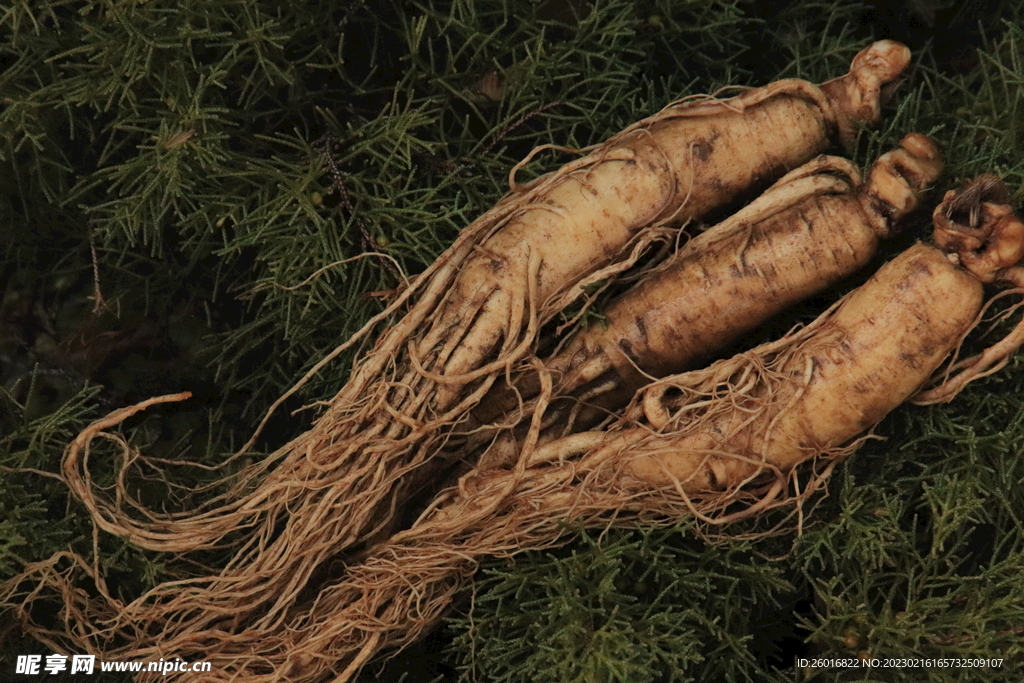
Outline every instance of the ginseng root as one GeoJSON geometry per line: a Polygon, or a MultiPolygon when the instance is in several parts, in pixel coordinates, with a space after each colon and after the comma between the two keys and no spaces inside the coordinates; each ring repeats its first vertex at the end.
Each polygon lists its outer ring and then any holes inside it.
{"type": "MultiPolygon", "coordinates": [[[[1000,341],[998,357],[983,352],[952,377],[938,370],[978,320],[983,307],[982,281],[1022,283],[1024,271],[1014,263],[1024,254],[1024,225],[1003,206],[991,202],[974,190],[948,197],[936,214],[938,244],[979,243],[970,255],[918,244],[888,263],[870,280],[808,326],[780,340],[698,370],[667,378],[648,387],[609,432],[587,432],[549,443],[518,462],[515,470],[475,470],[439,499],[414,527],[394,535],[293,615],[290,623],[260,646],[271,657],[256,657],[248,643],[222,651],[237,656],[232,670],[193,680],[224,681],[234,674],[252,683],[350,681],[373,656],[407,646],[434,625],[485,555],[500,556],[565,542],[569,522],[594,527],[637,523],[666,524],[690,515],[718,524],[794,502],[822,486],[835,464],[863,443],[864,435],[889,411],[914,396],[947,399],[968,381],[998,365],[1011,349],[1000,341]],[[793,468],[811,462],[809,480],[796,487],[793,468]],[[961,224],[957,198],[972,194],[976,197],[961,224]],[[941,384],[918,393],[934,376],[941,384]]],[[[1024,321],[1006,339],[1020,342],[1024,321]]]]}
{"type": "MultiPolygon", "coordinates": [[[[209,657],[221,647],[261,647],[268,635],[281,629],[300,593],[309,590],[315,570],[339,555],[352,552],[391,524],[406,482],[418,480],[456,423],[486,394],[494,380],[533,350],[540,326],[582,294],[582,287],[631,268],[648,244],[688,221],[729,206],[840,141],[849,145],[859,124],[878,121],[880,91],[907,67],[910,52],[898,43],[881,40],[854,57],[849,74],[819,86],[788,79],[723,100],[710,97],[683,100],[617,134],[578,159],[525,187],[517,187],[463,232],[455,243],[360,333],[314,367],[307,378],[342,350],[387,323],[376,343],[356,365],[349,380],[307,432],[229,479],[230,489],[192,510],[171,514],[152,510],[132,496],[121,475],[115,497],[108,498],[95,492],[86,463],[95,429],[67,449],[62,477],[90,511],[96,526],[147,549],[177,553],[227,547],[235,553],[218,574],[162,585],[127,605],[113,599],[88,562],[78,562],[97,584],[101,599],[70,598],[63,611],[70,624],[66,638],[78,649],[122,658],[174,653],[185,658],[209,657]]],[[[125,469],[138,462],[154,463],[124,446],[125,469]]],[[[56,585],[67,585],[52,564],[38,567],[56,585]]]]}

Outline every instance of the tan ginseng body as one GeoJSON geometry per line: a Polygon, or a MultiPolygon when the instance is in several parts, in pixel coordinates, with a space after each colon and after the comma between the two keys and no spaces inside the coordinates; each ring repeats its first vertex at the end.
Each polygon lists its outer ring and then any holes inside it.
{"type": "Polygon", "coordinates": [[[523,309],[525,297],[543,321],[578,296],[580,290],[566,287],[623,258],[624,250],[643,228],[661,224],[678,225],[729,206],[833,145],[837,139],[851,146],[857,126],[880,119],[880,91],[909,64],[909,49],[892,41],[877,41],[853,59],[850,73],[818,86],[791,78],[723,100],[679,102],[617,134],[580,159],[535,182],[528,190],[509,195],[474,224],[484,228],[493,221],[493,233],[471,249],[445,297],[444,311],[430,321],[430,329],[415,346],[423,364],[442,384],[430,402],[435,411],[448,410],[463,391],[465,383],[499,344],[515,337],[514,327],[530,314],[523,309]]]}
{"type": "Polygon", "coordinates": [[[659,436],[657,450],[645,453],[641,444],[626,466],[629,474],[659,487],[679,482],[686,492],[703,492],[735,487],[766,468],[786,473],[798,464],[841,447],[876,425],[886,414],[916,393],[929,379],[975,321],[983,300],[982,284],[974,276],[950,262],[946,255],[932,247],[918,243],[879,270],[867,283],[850,294],[827,320],[774,370],[781,380],[765,383],[774,390],[736,398],[733,409],[721,413],[697,430],[687,430],[674,440],[659,436]]]}

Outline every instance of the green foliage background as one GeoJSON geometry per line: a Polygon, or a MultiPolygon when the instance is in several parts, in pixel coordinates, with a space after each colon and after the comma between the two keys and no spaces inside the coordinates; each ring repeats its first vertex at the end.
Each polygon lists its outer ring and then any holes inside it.
{"type": "MultiPolygon", "coordinates": [[[[888,36],[911,44],[916,63],[882,129],[862,136],[855,160],[864,165],[911,130],[935,136],[948,159],[935,196],[975,173],[1003,175],[1019,205],[1024,196],[1024,13],[1017,1],[908,0],[901,9],[882,2],[711,0],[401,0],[288,3],[265,0],[11,0],[0,7],[0,496],[0,581],[68,546],[91,553],[91,525],[59,482],[18,468],[55,472],[65,444],[85,425],[115,408],[153,395],[190,389],[194,399],[135,419],[126,426],[135,442],[154,455],[218,462],[248,437],[265,408],[307,369],[381,307],[381,295],[434,259],[463,227],[502,195],[509,169],[535,145],[590,145],[685,95],[794,76],[819,81],[845,72],[851,56],[870,40],[888,36]]],[[[445,627],[416,649],[364,674],[366,680],[565,681],[1018,681],[1024,660],[1024,370],[1019,360],[943,407],[899,409],[878,428],[879,436],[843,468],[799,535],[745,541],[739,528],[705,540],[685,521],[675,530],[611,532],[587,536],[563,549],[490,564],[445,627]],[[793,657],[858,657],[998,657],[999,668],[796,669],[793,657]]],[[[176,575],[176,562],[103,535],[100,554],[117,590],[128,596],[176,575]]],[[[338,359],[278,412],[259,445],[271,449],[308,425],[310,413],[288,411],[331,396],[346,378],[348,358],[338,359]]],[[[0,610],[0,679],[11,674],[14,654],[42,651],[9,626],[0,610]]],[[[526,179],[566,161],[548,153],[519,173],[526,179]]],[[[889,254],[928,233],[921,217],[889,254]]],[[[833,291],[793,315],[813,315],[837,295],[833,291]]],[[[182,467],[180,482],[195,487],[205,476],[182,467]]],[[[93,468],[101,483],[115,464],[93,468]]],[[[162,504],[187,507],[190,501],[171,496],[162,504]]],[[[783,332],[793,316],[762,334],[783,332]]]]}

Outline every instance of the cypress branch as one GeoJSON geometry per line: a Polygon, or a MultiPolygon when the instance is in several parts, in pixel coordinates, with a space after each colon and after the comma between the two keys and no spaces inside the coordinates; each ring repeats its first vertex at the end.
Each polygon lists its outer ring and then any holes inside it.
{"type": "MultiPolygon", "coordinates": [[[[0,491],[0,581],[67,546],[90,555],[90,524],[56,481],[11,469],[57,470],[63,447],[85,424],[119,405],[160,392],[198,386],[196,405],[145,417],[127,427],[134,444],[214,464],[245,440],[265,407],[320,357],[382,307],[380,296],[423,267],[504,191],[508,169],[537,144],[591,145],[681,95],[790,76],[817,80],[835,74],[869,38],[891,35],[914,43],[916,65],[883,129],[863,135],[854,158],[863,166],[911,129],[939,139],[948,167],[938,192],[982,171],[1004,176],[1018,204],[1024,201],[1024,31],[1019,3],[908,2],[907,26],[883,16],[880,3],[621,0],[558,3],[503,0],[369,3],[339,0],[298,8],[260,0],[125,3],[78,0],[15,0],[0,12],[0,226],[4,291],[0,314],[0,491]],[[89,235],[96,244],[98,282],[109,310],[91,315],[95,287],[89,235]]],[[[1019,361],[972,387],[949,406],[900,409],[878,428],[880,436],[847,464],[799,537],[749,541],[740,527],[708,545],[689,528],[584,536],[571,548],[492,563],[426,658],[464,680],[845,680],[1013,681],[1020,663],[1024,606],[1021,523],[1024,366],[1019,361]],[[1002,657],[1002,668],[795,671],[794,656],[857,657],[1002,657]]],[[[129,597],[190,569],[101,535],[103,565],[129,597]]],[[[304,390],[302,402],[330,396],[348,372],[343,358],[304,390]]],[[[195,501],[141,475],[139,486],[183,510],[195,501]]],[[[565,161],[553,153],[533,160],[517,177],[524,182],[565,161]]],[[[274,442],[308,424],[308,412],[272,424],[274,442]]],[[[400,655],[380,676],[411,679],[415,659],[400,655]]],[[[0,631],[5,661],[34,647],[0,631]]],[[[183,466],[174,479],[198,489],[210,480],[183,466]]],[[[908,231],[907,241],[926,235],[924,218],[908,231]]],[[[811,316],[814,302],[774,330],[811,316]]]]}

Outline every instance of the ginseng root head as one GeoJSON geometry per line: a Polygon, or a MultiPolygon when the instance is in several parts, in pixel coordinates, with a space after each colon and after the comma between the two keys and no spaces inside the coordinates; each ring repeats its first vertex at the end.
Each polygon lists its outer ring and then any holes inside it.
{"type": "Polygon", "coordinates": [[[863,82],[878,85],[889,83],[897,79],[905,72],[911,60],[911,53],[907,45],[891,40],[882,40],[873,43],[858,53],[851,62],[850,73],[863,82]]]}
{"type": "Polygon", "coordinates": [[[980,281],[988,283],[999,279],[1001,272],[1018,264],[1024,256],[1024,224],[1014,214],[1009,202],[1009,193],[1001,179],[992,175],[982,175],[956,190],[948,192],[933,214],[934,227],[933,240],[940,249],[952,255],[980,281]]]}
{"type": "Polygon", "coordinates": [[[889,237],[894,231],[899,220],[919,207],[922,193],[938,178],[942,168],[941,154],[935,143],[926,136],[913,133],[904,137],[899,148],[882,155],[872,167],[862,197],[866,209],[880,219],[875,227],[881,237],[889,237]]]}
{"type": "Polygon", "coordinates": [[[825,82],[821,88],[833,102],[839,119],[840,133],[845,145],[852,146],[856,132],[856,124],[876,125],[881,117],[881,107],[910,63],[911,53],[905,45],[891,40],[882,40],[874,43],[857,54],[852,61],[848,75],[825,82]]]}

